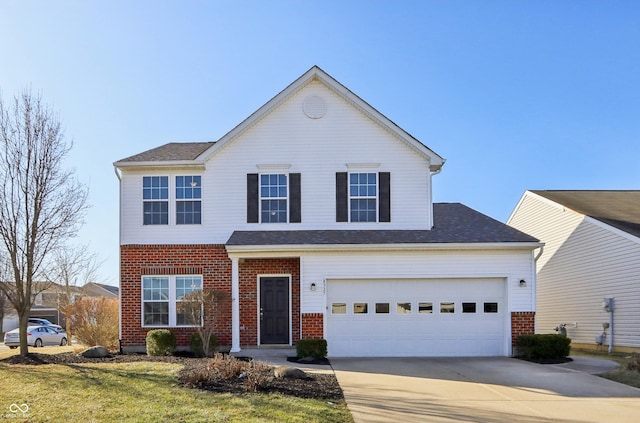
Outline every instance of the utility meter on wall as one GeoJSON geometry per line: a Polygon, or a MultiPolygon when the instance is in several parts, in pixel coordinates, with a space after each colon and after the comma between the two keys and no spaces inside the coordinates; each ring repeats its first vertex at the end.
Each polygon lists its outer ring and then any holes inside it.
{"type": "Polygon", "coordinates": [[[612,312],[613,310],[613,298],[604,298],[602,304],[603,309],[607,312],[612,312]]]}

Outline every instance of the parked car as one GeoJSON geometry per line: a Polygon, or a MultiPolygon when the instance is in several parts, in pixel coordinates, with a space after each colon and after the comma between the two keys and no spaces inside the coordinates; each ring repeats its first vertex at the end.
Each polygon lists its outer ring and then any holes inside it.
{"type": "MultiPolygon", "coordinates": [[[[44,326],[29,326],[27,329],[27,342],[29,346],[40,347],[47,345],[58,345],[63,346],[67,345],[66,333],[58,331],[52,327],[42,325],[44,326]]],[[[19,329],[15,329],[4,333],[4,344],[10,348],[17,348],[20,344],[19,333],[19,329]]]]}
{"type": "Polygon", "coordinates": [[[29,325],[32,326],[48,326],[53,327],[56,331],[60,332],[64,332],[65,331],[63,327],[59,325],[51,323],[49,320],[41,318],[35,318],[31,317],[30,319],[29,317],[29,325]]]}

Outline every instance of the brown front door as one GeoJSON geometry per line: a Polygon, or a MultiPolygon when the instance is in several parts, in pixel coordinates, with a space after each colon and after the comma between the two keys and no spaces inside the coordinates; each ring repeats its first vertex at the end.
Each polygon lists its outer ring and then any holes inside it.
{"type": "Polygon", "coordinates": [[[289,277],[260,277],[260,344],[290,344],[289,335],[290,331],[289,326],[290,317],[289,306],[289,277]]]}

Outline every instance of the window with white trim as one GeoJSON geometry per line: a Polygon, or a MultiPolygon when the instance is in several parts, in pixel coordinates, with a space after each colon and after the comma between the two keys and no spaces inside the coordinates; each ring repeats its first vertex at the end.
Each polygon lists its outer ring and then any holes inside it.
{"type": "Polygon", "coordinates": [[[145,176],[143,179],[143,225],[168,225],[168,207],[169,185],[167,176],[145,176]]]}
{"type": "Polygon", "coordinates": [[[350,217],[350,222],[376,222],[378,213],[377,202],[377,173],[349,173],[349,195],[350,217]]]}
{"type": "Polygon", "coordinates": [[[288,206],[288,187],[286,174],[260,174],[260,197],[261,223],[286,223],[288,220],[287,214],[288,206]]]}
{"type": "Polygon", "coordinates": [[[202,315],[202,305],[196,313],[187,313],[189,309],[184,307],[185,303],[189,303],[193,301],[187,301],[189,297],[196,298],[198,293],[202,291],[202,275],[174,275],[170,276],[142,276],[142,317],[143,327],[165,327],[188,326],[197,326],[202,323],[192,323],[199,319],[195,316],[202,315]]]}
{"type": "Polygon", "coordinates": [[[201,224],[201,197],[202,193],[201,180],[201,176],[176,176],[176,185],[175,189],[176,195],[176,224],[201,224]]]}

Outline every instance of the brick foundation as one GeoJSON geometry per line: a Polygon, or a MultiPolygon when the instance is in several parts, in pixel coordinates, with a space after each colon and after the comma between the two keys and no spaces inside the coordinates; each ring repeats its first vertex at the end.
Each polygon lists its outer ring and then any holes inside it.
{"type": "Polygon", "coordinates": [[[535,334],[535,312],[511,312],[511,322],[512,342],[512,346],[515,342],[516,337],[520,335],[531,334],[535,334]]]}
{"type": "Polygon", "coordinates": [[[306,313],[302,315],[302,339],[315,339],[324,338],[324,315],[321,313],[306,313]]]}

